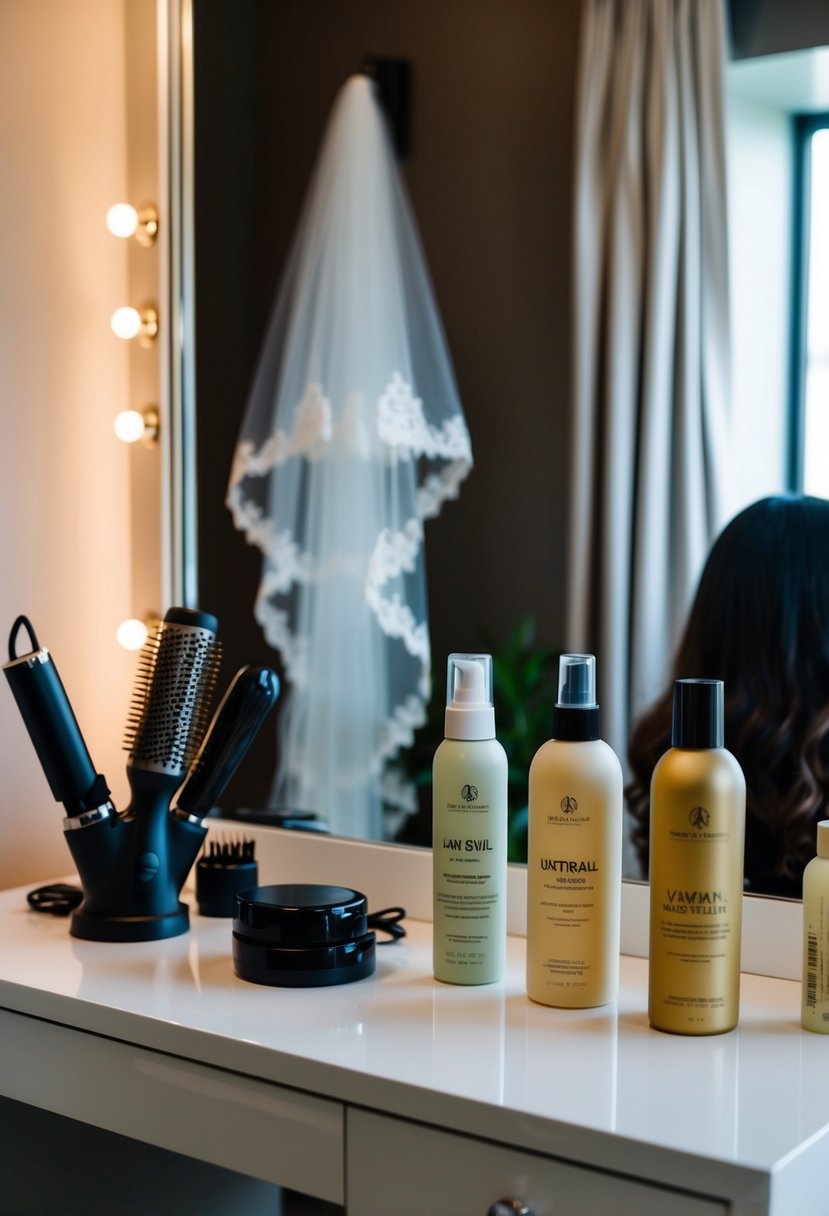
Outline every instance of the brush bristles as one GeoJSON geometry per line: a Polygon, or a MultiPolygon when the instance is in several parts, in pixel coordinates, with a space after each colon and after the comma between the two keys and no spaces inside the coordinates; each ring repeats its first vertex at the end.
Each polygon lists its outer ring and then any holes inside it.
{"type": "Polygon", "coordinates": [[[210,708],[221,659],[221,645],[210,630],[162,622],[140,652],[131,705],[125,729],[124,746],[129,753],[131,765],[179,775],[187,771],[201,743],[209,722],[210,708]]]}

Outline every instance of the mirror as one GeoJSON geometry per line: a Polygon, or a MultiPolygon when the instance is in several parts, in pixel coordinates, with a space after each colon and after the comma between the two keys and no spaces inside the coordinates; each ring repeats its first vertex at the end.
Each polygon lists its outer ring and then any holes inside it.
{"type": "MultiPolygon", "coordinates": [[[[425,530],[432,650],[438,699],[442,696],[442,667],[449,650],[501,647],[527,614],[536,622],[535,645],[555,651],[562,646],[569,470],[570,301],[574,106],[581,6],[579,0],[466,3],[319,0],[314,6],[285,1],[243,5],[218,0],[194,7],[196,381],[198,410],[198,598],[222,620],[227,670],[248,662],[275,662],[251,614],[260,570],[260,555],[234,530],[224,500],[232,455],[259,345],[331,102],[339,86],[369,52],[404,56],[414,63],[412,155],[404,167],[472,435],[475,468],[459,494],[425,530]]],[[[263,807],[268,799],[275,751],[272,731],[266,733],[227,793],[228,806],[263,807]]],[[[755,42],[764,19],[754,14],[755,42]]]]}

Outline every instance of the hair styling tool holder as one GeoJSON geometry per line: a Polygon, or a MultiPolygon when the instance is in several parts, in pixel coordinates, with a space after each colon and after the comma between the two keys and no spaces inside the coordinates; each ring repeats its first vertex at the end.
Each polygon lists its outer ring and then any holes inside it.
{"type": "Polygon", "coordinates": [[[128,752],[127,774],[132,796],[126,811],[95,829],[67,827],[67,841],[82,881],[84,900],[72,915],[71,934],[82,938],[111,941],[155,940],[179,935],[189,928],[189,910],[178,896],[206,833],[199,824],[182,822],[170,814],[171,799],[184,780],[201,737],[219,658],[216,617],[184,608],[172,608],[142,650],[126,737],[128,752]]]}
{"type": "Polygon", "coordinates": [[[66,807],[65,836],[81,881],[84,899],[72,914],[70,933],[79,938],[119,942],[157,940],[178,935],[189,928],[188,908],[179,895],[207,833],[201,821],[209,807],[205,803],[224,788],[278,694],[278,678],[267,669],[244,668],[233,681],[233,697],[224,701],[200,750],[219,660],[216,617],[193,610],[172,607],[142,651],[127,734],[127,774],[132,796],[128,808],[119,815],[110,800],[106,781],[95,769],[50,654],[40,646],[28,619],[19,616],[12,629],[5,673],[54,795],[66,807]],[[17,638],[25,627],[33,650],[18,657],[17,638]],[[178,788],[187,811],[170,807],[178,788]]]}

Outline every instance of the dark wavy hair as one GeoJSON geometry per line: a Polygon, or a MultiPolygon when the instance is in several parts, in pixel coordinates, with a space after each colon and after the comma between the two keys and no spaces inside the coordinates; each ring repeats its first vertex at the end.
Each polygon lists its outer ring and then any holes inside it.
{"type": "Polygon", "coordinates": [[[760,500],[739,513],[724,529],[710,551],[676,657],[670,686],[634,725],[629,748],[631,779],[626,792],[634,823],[633,842],[647,873],[650,781],[656,761],[670,745],[673,679],[684,677],[720,678],[725,684],[725,744],[742,766],[747,782],[746,877],[748,890],[800,895],[803,866],[815,854],[815,823],[829,814],[829,500],[780,495],[760,500]]]}

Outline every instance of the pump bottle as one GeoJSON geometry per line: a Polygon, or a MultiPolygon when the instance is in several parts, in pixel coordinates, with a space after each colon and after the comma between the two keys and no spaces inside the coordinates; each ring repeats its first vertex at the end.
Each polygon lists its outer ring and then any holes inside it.
{"type": "Polygon", "coordinates": [[[553,738],[541,747],[531,763],[529,782],[527,945],[526,990],[532,1001],[567,1008],[586,1008],[610,1003],[617,998],[619,965],[623,778],[620,764],[613,750],[600,738],[599,706],[596,702],[595,659],[593,655],[565,654],[560,657],[558,697],[553,712],[553,738]]]}
{"type": "Polygon", "coordinates": [[[804,1029],[829,1035],[829,819],[817,824],[817,854],[806,866],[803,877],[803,940],[801,1024],[804,1029]]]}
{"type": "Polygon", "coordinates": [[[649,1020],[654,1028],[679,1034],[702,1035],[725,1033],[736,1026],[739,1014],[741,920],[744,868],[745,780],[737,760],[724,747],[724,686],[721,680],[685,679],[674,682],[672,746],[659,760],[653,772],[650,795],[650,919],[649,1020]]]}
{"type": "Polygon", "coordinates": [[[436,979],[455,984],[486,984],[503,977],[506,948],[507,810],[507,757],[495,734],[491,655],[481,654],[450,654],[448,664],[445,738],[435,753],[433,771],[433,968],[436,979]]]}

